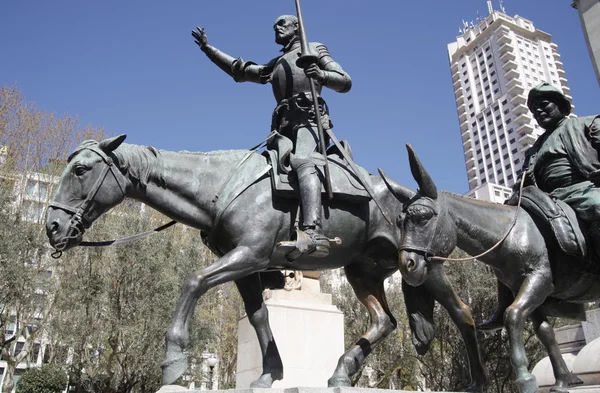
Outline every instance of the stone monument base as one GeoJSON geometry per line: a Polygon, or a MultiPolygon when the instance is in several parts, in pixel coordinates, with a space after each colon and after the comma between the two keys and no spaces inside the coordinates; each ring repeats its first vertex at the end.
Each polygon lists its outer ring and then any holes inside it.
{"type": "MultiPolygon", "coordinates": [[[[264,292],[265,303],[268,309],[271,326],[282,360],[284,369],[284,380],[274,382],[273,387],[278,393],[283,388],[298,386],[327,386],[327,381],[334,372],[339,358],[344,352],[344,335],[343,314],[332,303],[331,294],[320,293],[318,279],[302,279],[302,290],[268,290],[264,292]]],[[[245,389],[262,374],[262,359],[256,335],[247,318],[243,317],[239,322],[238,337],[238,353],[236,383],[236,389],[245,389]]]]}
{"type": "MultiPolygon", "coordinates": [[[[323,388],[317,387],[292,387],[288,388],[255,389],[250,388],[246,389],[215,390],[211,392],[234,393],[306,393],[414,393],[413,391],[381,389],[348,387],[323,388]]],[[[184,392],[195,393],[198,391],[188,390],[180,386],[168,385],[169,386],[164,386],[156,393],[182,393],[184,392]]],[[[446,392],[432,391],[428,393],[452,393],[450,392],[446,392]]],[[[578,391],[578,393],[590,393],[588,392],[578,391]]]]}

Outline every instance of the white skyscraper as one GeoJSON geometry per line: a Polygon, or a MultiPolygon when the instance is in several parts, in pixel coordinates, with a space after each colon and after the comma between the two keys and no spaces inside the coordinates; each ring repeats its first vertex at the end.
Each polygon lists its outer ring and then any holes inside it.
{"type": "Polygon", "coordinates": [[[464,23],[457,40],[448,45],[448,50],[464,152],[469,186],[469,195],[502,203],[519,176],[525,152],[543,131],[536,123],[526,104],[527,94],[531,88],[545,81],[561,89],[571,101],[570,91],[556,43],[552,43],[550,35],[535,28],[532,22],[519,16],[511,17],[502,11],[493,10],[488,0],[489,15],[474,23],[464,23]]]}

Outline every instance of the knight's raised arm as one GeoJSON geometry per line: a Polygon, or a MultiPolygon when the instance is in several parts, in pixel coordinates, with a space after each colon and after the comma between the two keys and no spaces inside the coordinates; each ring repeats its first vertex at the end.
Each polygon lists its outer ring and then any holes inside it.
{"type": "Polygon", "coordinates": [[[208,44],[208,40],[203,28],[196,28],[198,29],[191,31],[196,43],[209,59],[221,69],[233,78],[237,82],[243,82],[247,81],[259,83],[267,83],[269,77],[263,76],[265,66],[260,66],[252,62],[247,62],[240,58],[236,59],[213,46],[208,44]]]}

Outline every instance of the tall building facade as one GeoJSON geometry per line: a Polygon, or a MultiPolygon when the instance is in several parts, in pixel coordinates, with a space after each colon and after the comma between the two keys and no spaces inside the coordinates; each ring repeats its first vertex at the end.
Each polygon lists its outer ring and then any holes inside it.
{"type": "Polygon", "coordinates": [[[572,7],[578,10],[579,15],[583,31],[596,75],[597,79],[600,85],[600,4],[600,0],[576,0],[572,3],[572,7]]]}
{"type": "Polygon", "coordinates": [[[549,82],[562,90],[571,101],[570,92],[557,45],[551,42],[551,36],[535,28],[532,22],[519,16],[511,17],[504,12],[492,9],[491,2],[487,2],[491,13],[476,24],[465,24],[455,42],[448,44],[448,51],[464,152],[470,195],[502,202],[507,191],[520,177],[525,152],[543,131],[536,123],[526,104],[527,96],[530,89],[542,82],[549,82]],[[485,198],[489,195],[499,194],[500,198],[485,198]]]}

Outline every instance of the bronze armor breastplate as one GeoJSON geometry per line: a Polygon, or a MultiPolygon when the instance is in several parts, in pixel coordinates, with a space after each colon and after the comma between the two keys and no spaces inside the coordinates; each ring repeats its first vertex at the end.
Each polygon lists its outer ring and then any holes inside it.
{"type": "MultiPolygon", "coordinates": [[[[309,93],[310,91],[309,79],[305,75],[304,70],[296,66],[296,61],[300,52],[300,48],[296,48],[286,53],[279,58],[274,66],[270,82],[272,84],[273,94],[278,104],[284,99],[292,97],[302,92],[309,93]]],[[[320,84],[316,83],[317,94],[320,95],[321,89],[320,84]]]]}

